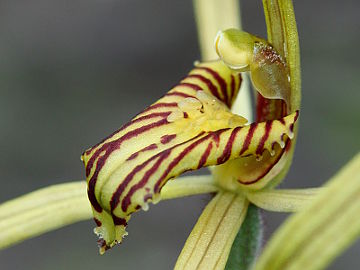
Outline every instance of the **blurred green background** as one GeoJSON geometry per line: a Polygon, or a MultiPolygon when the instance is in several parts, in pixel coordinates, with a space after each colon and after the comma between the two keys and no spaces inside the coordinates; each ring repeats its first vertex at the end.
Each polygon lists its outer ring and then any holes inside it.
{"type": "MultiPolygon", "coordinates": [[[[30,1],[1,0],[0,5],[0,149],[0,202],[44,186],[74,180],[84,179],[84,169],[79,157],[82,151],[94,144],[124,123],[143,108],[154,101],[181,79],[192,66],[193,61],[200,58],[191,1],[103,0],[34,0],[30,1]]],[[[293,166],[282,187],[315,187],[321,185],[359,150],[360,120],[360,78],[359,69],[360,22],[359,18],[360,2],[354,0],[332,1],[316,1],[304,0],[294,2],[300,37],[302,62],[303,96],[299,138],[293,166]]],[[[122,244],[101,257],[98,253],[92,221],[84,222],[49,233],[0,252],[1,269],[105,269],[109,267],[120,269],[171,269],[192,227],[209,197],[201,196],[163,202],[144,212],[134,215],[130,222],[129,235],[122,244]]],[[[265,25],[260,1],[247,0],[242,2],[243,27],[246,31],[265,37],[265,25]]],[[[335,261],[329,269],[355,269],[359,264],[360,242],[335,261]]],[[[267,239],[287,215],[264,212],[267,239]]]]}

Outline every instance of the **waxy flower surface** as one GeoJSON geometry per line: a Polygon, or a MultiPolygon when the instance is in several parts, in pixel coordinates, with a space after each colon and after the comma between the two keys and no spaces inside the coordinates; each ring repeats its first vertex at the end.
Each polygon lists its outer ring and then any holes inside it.
{"type": "Polygon", "coordinates": [[[240,74],[232,72],[221,60],[207,63],[198,63],[188,75],[165,95],[103,141],[86,151],[82,156],[86,169],[88,184],[88,193],[97,226],[95,231],[100,237],[100,251],[103,252],[122,240],[130,215],[140,209],[147,209],[149,201],[155,203],[159,201],[162,187],[171,179],[184,172],[212,165],[223,165],[212,168],[214,178],[218,189],[238,195],[244,189],[256,190],[263,188],[283,169],[286,153],[290,148],[294,125],[298,116],[298,111],[277,119],[248,124],[246,119],[229,111],[239,90],[242,79],[240,74]]]}

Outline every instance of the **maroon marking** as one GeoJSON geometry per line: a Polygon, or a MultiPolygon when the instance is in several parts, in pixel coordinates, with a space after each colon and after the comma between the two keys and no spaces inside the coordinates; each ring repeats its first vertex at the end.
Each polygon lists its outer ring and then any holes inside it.
{"type": "Polygon", "coordinates": [[[257,116],[256,118],[256,122],[263,122],[267,120],[271,120],[280,119],[283,117],[287,115],[286,104],[283,100],[279,99],[268,99],[264,97],[260,94],[258,92],[257,99],[256,112],[257,116]]]}
{"type": "MultiPolygon", "coordinates": [[[[229,129],[223,129],[216,131],[212,132],[205,136],[199,139],[188,146],[175,158],[172,161],[162,175],[158,180],[155,185],[154,189],[155,193],[160,191],[160,185],[162,182],[168,175],[175,166],[188,154],[197,146],[201,144],[203,142],[212,137],[212,139],[219,138],[221,133],[229,129]]],[[[196,168],[189,168],[185,170],[191,170],[196,168]]],[[[170,176],[169,178],[170,178],[174,176],[170,176]]]]}
{"type": "Polygon", "coordinates": [[[187,112],[185,112],[183,113],[184,117],[184,118],[188,118],[189,117],[187,112]]]}
{"type": "Polygon", "coordinates": [[[112,218],[115,225],[118,225],[127,226],[127,224],[126,219],[122,218],[120,218],[112,214],[112,218]]]}
{"type": "MultiPolygon", "coordinates": [[[[144,185],[148,180],[157,170],[163,161],[164,160],[170,155],[171,151],[167,150],[160,155],[158,159],[155,163],[144,175],[141,181],[138,183],[132,186],[127,194],[122,201],[121,206],[123,212],[126,212],[129,205],[130,205],[131,201],[131,197],[135,191],[136,191],[144,185]]],[[[111,200],[111,208],[112,212],[115,208],[113,208],[115,202],[116,202],[118,203],[119,202],[115,200],[113,204],[113,200],[111,200]]],[[[131,179],[133,178],[133,175],[130,175],[131,179]]],[[[144,167],[140,166],[141,170],[144,167]]],[[[134,170],[135,174],[136,173],[138,172],[134,170]]],[[[148,195],[152,196],[149,193],[148,195]]],[[[119,196],[116,197],[119,198],[119,196]]]]}
{"type": "Polygon", "coordinates": [[[241,128],[242,127],[236,127],[232,132],[229,138],[222,154],[217,160],[217,164],[221,164],[225,162],[230,158],[232,150],[232,148],[235,138],[237,134],[241,128]]]}
{"type": "Polygon", "coordinates": [[[136,158],[140,153],[151,150],[157,149],[157,145],[154,143],[152,144],[151,144],[148,146],[134,153],[128,158],[127,159],[126,161],[128,161],[136,158]]]}
{"type": "Polygon", "coordinates": [[[160,142],[163,144],[167,144],[168,143],[174,139],[176,138],[176,134],[173,134],[169,135],[165,135],[160,138],[160,142]]]}
{"type": "Polygon", "coordinates": [[[94,188],[95,190],[95,185],[96,181],[91,181],[93,182],[89,182],[88,187],[87,193],[88,195],[89,200],[93,208],[99,213],[101,213],[103,209],[102,208],[98,202],[95,195],[94,188]]]}
{"type": "MultiPolygon", "coordinates": [[[[119,129],[115,131],[111,134],[92,147],[84,152],[87,154],[87,155],[98,146],[103,143],[107,140],[112,137],[116,134],[122,131],[132,125],[141,121],[150,119],[158,117],[167,118],[167,116],[171,114],[173,112],[160,112],[156,113],[152,113],[144,116],[142,116],[129,122],[124,125],[119,129]]],[[[86,176],[88,176],[89,172],[86,172],[86,176]]]]}
{"type": "MultiPolygon", "coordinates": [[[[270,165],[264,172],[264,173],[255,179],[251,181],[247,182],[243,181],[244,180],[237,179],[237,181],[244,185],[248,185],[253,184],[257,182],[261,179],[267,174],[268,174],[271,169],[277,164],[284,153],[286,151],[283,149],[282,148],[281,152],[276,160],[271,164],[270,165]]],[[[290,141],[291,140],[287,140],[286,145],[287,146],[290,141]]]]}
{"type": "Polygon", "coordinates": [[[258,124],[256,123],[252,123],[250,126],[249,130],[246,137],[243,145],[241,150],[239,154],[241,156],[248,148],[251,142],[253,135],[258,124]]]}
{"type": "MultiPolygon", "coordinates": [[[[194,75],[188,75],[188,78],[193,78],[197,79],[206,84],[207,87],[213,96],[215,96],[217,99],[222,100],[219,94],[217,87],[207,78],[201,75],[197,74],[192,74],[194,75]]],[[[224,103],[228,102],[225,100],[223,100],[224,103]]]]}
{"type": "Polygon", "coordinates": [[[213,132],[213,138],[215,142],[217,148],[218,146],[219,148],[220,138],[220,134],[223,132],[213,132]]]}
{"type": "MultiPolygon", "coordinates": [[[[169,123],[166,119],[162,119],[158,121],[150,124],[149,124],[128,132],[120,138],[114,141],[106,143],[100,148],[96,151],[89,161],[88,166],[92,166],[96,158],[105,150],[105,154],[98,159],[94,173],[89,181],[88,186],[88,196],[90,201],[94,208],[97,212],[101,212],[102,208],[97,201],[95,194],[95,187],[97,180],[98,175],[111,153],[120,148],[120,147],[123,142],[139,135],[154,128],[159,127],[165,125],[169,123]]],[[[91,167],[87,167],[87,170],[91,171],[91,167]]]]}
{"type": "Polygon", "coordinates": [[[100,248],[104,248],[105,251],[109,249],[110,249],[110,247],[106,245],[106,241],[102,238],[101,238],[97,240],[98,246],[100,248]]]}
{"type": "Polygon", "coordinates": [[[154,109],[165,108],[173,107],[177,107],[178,105],[178,103],[176,102],[164,103],[166,102],[158,102],[160,103],[156,103],[150,106],[141,112],[144,113],[154,109]]]}
{"type": "Polygon", "coordinates": [[[235,86],[236,88],[235,83],[235,79],[234,75],[231,74],[231,88],[230,99],[229,103],[233,100],[235,92],[235,86]]]}
{"type": "Polygon", "coordinates": [[[97,227],[100,227],[102,225],[101,221],[100,221],[96,218],[94,218],[95,224],[96,222],[97,227]]]}
{"type": "Polygon", "coordinates": [[[146,194],[143,198],[144,203],[145,203],[149,200],[152,199],[153,195],[152,197],[152,194],[146,194]]]}
{"type": "Polygon", "coordinates": [[[271,149],[274,150],[275,148],[276,142],[272,142],[271,149]]]}
{"type": "Polygon", "coordinates": [[[279,121],[282,125],[285,125],[286,123],[284,118],[280,118],[279,121]]]}
{"type": "MultiPolygon", "coordinates": [[[[117,206],[118,205],[120,196],[124,191],[127,186],[136,174],[148,165],[149,163],[155,159],[164,155],[169,151],[170,152],[175,148],[191,141],[196,139],[204,134],[204,132],[200,132],[197,136],[186,141],[173,146],[155,155],[141,164],[140,164],[133,169],[126,177],[122,183],[121,183],[113,194],[110,202],[111,210],[113,211],[117,206]]],[[[144,186],[147,182],[142,180],[141,180],[141,183],[142,181],[144,186]]]]}
{"type": "Polygon", "coordinates": [[[243,81],[241,73],[238,74],[239,80],[239,84],[238,88],[240,88],[242,81],[243,81]]]}
{"type": "MultiPolygon", "coordinates": [[[[119,147],[123,141],[131,139],[131,138],[139,135],[140,134],[152,129],[152,128],[167,124],[168,124],[166,118],[164,118],[160,120],[130,131],[114,141],[108,142],[103,145],[98,149],[95,152],[91,157],[88,162],[86,168],[86,177],[88,177],[95,161],[100,155],[103,151],[106,151],[112,148],[111,152],[112,152],[118,148],[115,147],[119,147]]],[[[166,115],[170,115],[171,112],[167,112],[166,115]]],[[[141,120],[143,120],[147,118],[146,116],[141,120]]],[[[107,154],[105,153],[104,157],[107,154]]]]}
{"type": "Polygon", "coordinates": [[[206,67],[196,67],[195,70],[203,70],[212,75],[219,84],[224,97],[224,101],[230,108],[230,105],[228,101],[227,85],[225,80],[218,74],[219,73],[210,68],[206,67]]]}
{"type": "Polygon", "coordinates": [[[168,93],[164,96],[177,96],[187,98],[191,97],[194,98],[196,98],[192,95],[181,92],[175,91],[173,91],[168,93]]]}
{"type": "Polygon", "coordinates": [[[296,113],[294,118],[294,122],[296,122],[299,116],[299,110],[296,110],[295,114],[296,113]]]}
{"type": "Polygon", "coordinates": [[[269,136],[272,126],[273,121],[267,120],[265,126],[265,131],[263,136],[262,137],[256,150],[256,154],[259,155],[261,155],[263,151],[264,145],[269,136]]]}
{"type": "Polygon", "coordinates": [[[193,90],[198,91],[203,90],[203,88],[198,85],[193,83],[182,82],[175,87],[184,87],[189,88],[193,90]]]}
{"type": "Polygon", "coordinates": [[[292,133],[294,129],[294,124],[297,120],[299,115],[299,110],[297,110],[292,124],[291,124],[289,128],[292,133]]]}
{"type": "Polygon", "coordinates": [[[201,157],[198,165],[197,169],[201,169],[199,168],[203,167],[207,160],[211,152],[213,146],[212,142],[210,142],[207,147],[207,148],[201,157]]]}

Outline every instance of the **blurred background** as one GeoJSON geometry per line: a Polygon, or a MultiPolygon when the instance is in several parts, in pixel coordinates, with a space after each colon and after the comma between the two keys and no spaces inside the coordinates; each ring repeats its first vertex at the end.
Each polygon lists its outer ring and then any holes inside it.
{"type": "MultiPolygon", "coordinates": [[[[191,0],[174,1],[142,0],[34,0],[30,1],[0,0],[0,149],[0,202],[51,184],[84,179],[84,169],[80,159],[81,153],[117,128],[146,106],[153,102],[178,81],[191,69],[193,61],[200,58],[191,0]]],[[[359,69],[360,22],[359,18],[360,2],[355,0],[327,1],[295,0],[295,9],[300,37],[302,63],[303,95],[299,138],[292,168],[281,188],[318,187],[328,179],[359,150],[360,122],[360,82],[359,69]]],[[[105,269],[109,267],[120,269],[171,269],[186,239],[209,197],[201,196],[162,202],[148,211],[133,215],[128,228],[129,233],[122,245],[100,256],[92,230],[95,224],[90,220],[49,233],[0,252],[1,269],[105,269]]],[[[242,4],[243,30],[265,37],[265,24],[260,1],[243,0],[242,4]]],[[[329,269],[353,269],[360,264],[360,241],[335,261],[329,269]]],[[[264,213],[267,239],[287,215],[264,213]]]]}

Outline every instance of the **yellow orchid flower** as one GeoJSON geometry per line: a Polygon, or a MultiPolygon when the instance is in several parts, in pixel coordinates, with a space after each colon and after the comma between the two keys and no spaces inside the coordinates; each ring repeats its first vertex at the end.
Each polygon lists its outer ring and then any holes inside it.
{"type": "MultiPolygon", "coordinates": [[[[100,254],[123,240],[131,214],[141,210],[148,210],[150,202],[155,203],[163,200],[204,193],[213,193],[213,197],[204,210],[186,242],[174,269],[236,269],[240,266],[246,269],[252,266],[256,269],[305,269],[322,269],[360,233],[360,224],[356,218],[360,205],[358,198],[360,188],[358,175],[344,185],[343,180],[358,174],[360,161],[359,155],[322,190],[318,189],[292,190],[279,190],[273,189],[284,177],[290,165],[296,140],[300,103],[300,67],[298,38],[291,0],[264,1],[263,1],[268,30],[268,41],[233,28],[218,33],[215,39],[215,51],[220,59],[204,62],[196,62],[194,67],[176,86],[118,130],[94,146],[86,150],[81,157],[86,170],[87,188],[83,181],[53,186],[29,194],[0,205],[0,249],[34,236],[62,226],[93,217],[96,224],[95,232],[99,237],[100,254]],[[303,210],[289,219],[270,242],[258,260],[254,261],[260,230],[254,206],[273,211],[292,212],[303,210]],[[245,117],[233,112],[239,109],[234,105],[244,79],[244,72],[249,72],[256,94],[256,119],[250,123],[245,117]],[[209,166],[212,175],[179,177],[181,173],[209,166]],[[323,248],[333,241],[339,242],[333,248],[323,248]],[[339,219],[329,225],[329,218],[339,215],[339,219]],[[340,239],[334,234],[340,228],[344,236],[340,239]],[[318,261],[312,265],[312,256],[315,252],[318,256],[318,261]],[[321,208],[324,201],[328,202],[330,207],[321,208]],[[355,225],[348,228],[348,220],[355,225]],[[309,241],[315,234],[317,241],[309,241]],[[242,253],[241,261],[235,257],[242,253]],[[89,202],[85,196],[86,189],[89,202]]],[[[209,4],[208,0],[196,1],[216,10],[216,4],[209,4]]]]}
{"type": "Polygon", "coordinates": [[[218,186],[219,192],[242,193],[242,190],[257,190],[265,187],[282,169],[285,164],[283,160],[290,149],[294,125],[298,117],[298,111],[277,119],[247,124],[247,120],[230,112],[231,106],[238,92],[242,77],[238,73],[234,75],[228,67],[220,61],[198,64],[182,81],[159,100],[139,114],[133,119],[100,143],[89,149],[82,156],[85,165],[88,184],[88,193],[97,226],[96,232],[101,236],[101,253],[122,240],[130,214],[140,209],[148,209],[148,202],[159,202],[161,190],[168,180],[173,178],[184,172],[207,166],[223,164],[213,168],[214,183],[218,186]]]}

